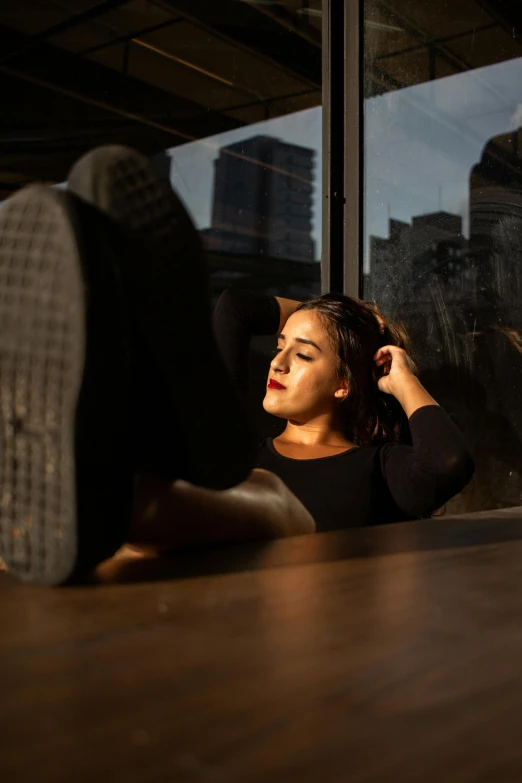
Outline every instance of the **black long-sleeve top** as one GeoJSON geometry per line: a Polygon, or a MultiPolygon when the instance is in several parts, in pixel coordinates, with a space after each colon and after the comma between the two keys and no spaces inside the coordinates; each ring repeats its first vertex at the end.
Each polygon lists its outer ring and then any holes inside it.
{"type": "MultiPolygon", "coordinates": [[[[433,405],[420,408],[409,418],[412,446],[393,443],[377,446],[360,446],[336,455],[307,460],[294,459],[279,454],[271,437],[260,441],[256,466],[277,474],[314,517],[318,531],[385,523],[427,516],[442,506],[468,483],[474,471],[473,459],[463,436],[442,408],[433,405]]],[[[214,314],[214,327],[219,346],[230,373],[239,388],[246,392],[248,385],[248,354],[251,336],[273,334],[278,331],[280,315],[279,306],[274,297],[252,292],[229,289],[219,299],[214,314]]]]}

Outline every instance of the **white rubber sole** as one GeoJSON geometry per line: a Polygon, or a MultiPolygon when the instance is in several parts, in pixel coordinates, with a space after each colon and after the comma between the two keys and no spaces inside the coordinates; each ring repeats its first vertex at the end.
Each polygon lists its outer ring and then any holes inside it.
{"type": "Polygon", "coordinates": [[[66,581],[74,570],[78,544],[76,511],[75,416],[85,362],[85,300],[81,261],[64,193],[41,186],[32,186],[16,194],[0,209],[0,554],[10,572],[21,580],[46,584],[58,584],[66,581]]]}

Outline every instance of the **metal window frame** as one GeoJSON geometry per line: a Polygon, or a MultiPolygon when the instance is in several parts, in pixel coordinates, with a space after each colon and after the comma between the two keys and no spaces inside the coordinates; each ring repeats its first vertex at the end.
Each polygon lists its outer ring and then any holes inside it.
{"type": "Polygon", "coordinates": [[[345,95],[345,46],[344,37],[345,11],[350,0],[323,0],[322,49],[323,72],[322,77],[322,147],[323,169],[321,285],[323,292],[332,291],[343,292],[344,198],[344,147],[345,119],[344,115],[345,95]]]}
{"type": "Polygon", "coordinates": [[[363,157],[364,153],[363,132],[364,128],[363,105],[363,12],[363,0],[345,0],[345,19],[344,34],[345,56],[345,84],[344,107],[345,130],[344,183],[345,200],[344,207],[344,262],[343,266],[344,280],[343,292],[349,296],[358,297],[362,296],[363,250],[363,238],[364,170],[363,157]]]}
{"type": "Polygon", "coordinates": [[[337,291],[359,298],[362,291],[362,278],[363,182],[362,45],[363,0],[323,0],[323,167],[322,248],[321,269],[322,291],[337,291]]]}

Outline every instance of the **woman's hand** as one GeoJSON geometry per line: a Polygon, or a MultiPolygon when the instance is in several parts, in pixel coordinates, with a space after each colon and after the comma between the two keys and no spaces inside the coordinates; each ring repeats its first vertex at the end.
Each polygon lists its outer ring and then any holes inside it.
{"type": "Polygon", "coordinates": [[[407,416],[410,417],[418,408],[428,405],[437,405],[436,401],[426,391],[416,376],[416,367],[413,361],[403,349],[392,345],[381,347],[374,357],[375,364],[379,367],[383,367],[385,373],[378,379],[378,387],[383,392],[395,396],[402,406],[407,416]]]}
{"type": "Polygon", "coordinates": [[[416,367],[413,361],[403,349],[392,345],[389,345],[381,347],[374,357],[375,364],[379,367],[383,367],[383,375],[379,379],[378,384],[380,391],[396,396],[403,384],[416,376],[416,367]]]}

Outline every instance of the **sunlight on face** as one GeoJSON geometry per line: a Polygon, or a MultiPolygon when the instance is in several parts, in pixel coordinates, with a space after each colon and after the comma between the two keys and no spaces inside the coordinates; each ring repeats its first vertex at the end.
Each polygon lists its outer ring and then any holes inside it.
{"type": "Polygon", "coordinates": [[[267,389],[263,404],[264,409],[273,415],[303,424],[313,419],[329,415],[334,411],[340,399],[346,395],[346,384],[341,381],[336,373],[337,357],[326,329],[318,313],[313,310],[299,310],[288,319],[283,332],[278,339],[278,350],[271,363],[268,376],[267,389]]]}

